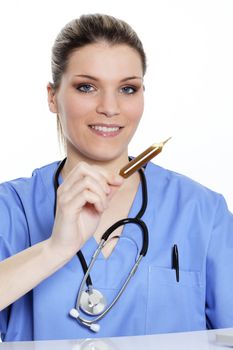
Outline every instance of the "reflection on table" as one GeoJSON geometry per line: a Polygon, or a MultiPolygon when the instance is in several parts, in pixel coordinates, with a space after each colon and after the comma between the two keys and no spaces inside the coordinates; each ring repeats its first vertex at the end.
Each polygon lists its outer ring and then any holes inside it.
{"type": "Polygon", "coordinates": [[[217,336],[219,335],[227,335],[227,340],[231,334],[233,338],[233,328],[228,329],[179,333],[174,333],[143,336],[109,338],[94,339],[72,340],[46,341],[24,342],[13,342],[0,344],[1,350],[50,350],[54,349],[59,350],[132,350],[130,349],[139,350],[145,349],[148,350],[213,350],[228,349],[216,340],[224,338],[217,336]]]}

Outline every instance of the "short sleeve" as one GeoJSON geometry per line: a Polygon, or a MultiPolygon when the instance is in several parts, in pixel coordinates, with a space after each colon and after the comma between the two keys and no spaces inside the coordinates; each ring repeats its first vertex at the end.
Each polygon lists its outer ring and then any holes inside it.
{"type": "MultiPolygon", "coordinates": [[[[29,238],[28,231],[27,222],[22,204],[19,196],[14,190],[8,183],[0,184],[0,261],[4,260],[9,257],[16,254],[20,251],[28,247],[29,243],[29,238]]],[[[10,306],[0,312],[0,333],[4,334],[7,330],[7,326],[10,315],[10,306]]]]}
{"type": "Polygon", "coordinates": [[[207,328],[224,328],[233,327],[233,295],[232,291],[233,285],[233,215],[229,211],[223,197],[219,195],[219,200],[217,208],[208,249],[207,260],[206,302],[206,306],[207,328]]]}
{"type": "MultiPolygon", "coordinates": [[[[9,315],[9,308],[6,308],[0,312],[0,333],[4,334],[6,332],[7,328],[7,322],[9,315]]],[[[11,255],[10,249],[6,242],[4,241],[4,237],[0,235],[0,261],[4,260],[5,259],[11,255]]]]}

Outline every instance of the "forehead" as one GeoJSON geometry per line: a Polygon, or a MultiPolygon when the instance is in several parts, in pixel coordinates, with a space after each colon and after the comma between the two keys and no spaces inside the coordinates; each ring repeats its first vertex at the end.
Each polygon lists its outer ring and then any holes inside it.
{"type": "Polygon", "coordinates": [[[76,50],[70,55],[66,71],[67,74],[87,74],[95,76],[100,75],[107,78],[108,77],[123,78],[126,76],[136,75],[143,76],[142,62],[141,58],[139,54],[136,50],[125,44],[119,45],[110,45],[106,43],[97,43],[88,45],[76,50]]]}

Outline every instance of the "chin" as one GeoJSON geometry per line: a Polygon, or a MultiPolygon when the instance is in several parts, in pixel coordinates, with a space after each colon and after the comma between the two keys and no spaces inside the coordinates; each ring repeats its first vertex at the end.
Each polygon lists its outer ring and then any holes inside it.
{"type": "Polygon", "coordinates": [[[106,162],[111,161],[115,159],[120,157],[124,151],[123,149],[116,152],[116,150],[110,150],[110,149],[106,151],[106,147],[103,151],[100,150],[99,149],[97,153],[96,151],[90,152],[90,150],[84,155],[86,156],[90,159],[91,159],[95,161],[106,162]]]}
{"type": "Polygon", "coordinates": [[[89,158],[96,161],[103,162],[108,162],[113,160],[119,157],[121,155],[116,154],[100,155],[92,154],[94,155],[90,155],[89,158]]]}
{"type": "Polygon", "coordinates": [[[79,144],[72,142],[68,148],[73,149],[72,153],[75,153],[80,155],[80,158],[84,158],[99,162],[107,162],[112,161],[122,156],[122,154],[128,153],[127,152],[127,150],[128,144],[124,142],[125,148],[122,141],[121,145],[119,142],[114,145],[112,144],[113,145],[107,144],[109,145],[99,143],[97,144],[92,143],[88,145],[86,141],[82,144],[79,144]]]}

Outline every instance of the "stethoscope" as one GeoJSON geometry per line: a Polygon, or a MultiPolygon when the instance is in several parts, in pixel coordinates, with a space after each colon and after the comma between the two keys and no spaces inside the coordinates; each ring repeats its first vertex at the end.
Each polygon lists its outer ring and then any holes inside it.
{"type": "MultiPolygon", "coordinates": [[[[80,286],[76,301],[76,307],[70,310],[70,316],[74,318],[82,325],[87,327],[92,331],[97,332],[100,330],[100,326],[97,322],[103,318],[112,308],[118,300],[126,288],[130,280],[135,273],[142,259],[146,255],[148,248],[148,229],[144,221],[141,220],[147,206],[147,185],[143,169],[139,169],[142,188],[142,205],[137,215],[133,218],[127,218],[119,220],[106,230],[102,236],[100,242],[91,259],[89,267],[80,249],[77,253],[77,255],[80,261],[84,274],[84,276],[80,286]],[[136,224],[141,230],[143,237],[141,250],[137,257],[135,262],[123,284],[112,302],[107,307],[107,301],[101,292],[93,288],[93,286],[90,274],[92,268],[97,258],[112,232],[119,227],[131,223],[136,224]],[[90,316],[97,316],[93,319],[84,319],[80,314],[81,311],[90,316]],[[87,288],[84,290],[85,283],[87,288]]],[[[59,185],[59,176],[67,158],[61,161],[55,173],[54,178],[55,204],[54,202],[54,218],[56,214],[57,192],[59,185]]],[[[115,236],[114,238],[119,238],[119,236],[115,236]]]]}

